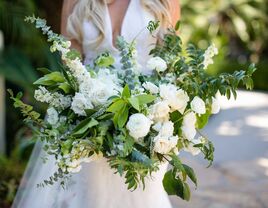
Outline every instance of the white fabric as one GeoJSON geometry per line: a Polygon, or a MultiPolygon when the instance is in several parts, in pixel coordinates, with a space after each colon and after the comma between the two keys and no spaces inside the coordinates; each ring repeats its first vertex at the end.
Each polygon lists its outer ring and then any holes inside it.
{"type": "MultiPolygon", "coordinates": [[[[146,179],[146,188],[144,191],[141,186],[133,192],[129,191],[124,183],[124,179],[113,172],[104,159],[87,164],[83,164],[81,172],[72,177],[66,190],[62,189],[59,184],[42,188],[37,188],[36,185],[53,174],[56,169],[54,158],[50,157],[48,161],[43,165],[42,158],[44,155],[41,142],[37,143],[33,152],[26,172],[15,200],[13,204],[13,208],[84,208],[172,208],[167,195],[162,186],[162,178],[167,168],[167,164],[163,164],[158,172],[154,173],[152,178],[146,179]]],[[[155,39],[151,37],[146,29],[148,22],[153,19],[152,15],[143,9],[141,7],[139,0],[131,0],[129,5],[122,25],[121,34],[127,41],[131,41],[139,32],[143,30],[137,39],[138,60],[143,67],[148,59],[149,46],[155,43],[155,39]]],[[[106,37],[99,47],[95,49],[92,42],[97,36],[98,32],[94,25],[90,22],[84,22],[84,37],[83,46],[86,63],[92,63],[92,60],[100,53],[108,50],[117,58],[120,52],[112,44],[112,31],[108,8],[106,8],[105,23],[106,21],[105,33],[106,37]]],[[[151,73],[144,66],[143,73],[151,73]]],[[[120,67],[118,57],[116,61],[116,66],[120,67]]]]}

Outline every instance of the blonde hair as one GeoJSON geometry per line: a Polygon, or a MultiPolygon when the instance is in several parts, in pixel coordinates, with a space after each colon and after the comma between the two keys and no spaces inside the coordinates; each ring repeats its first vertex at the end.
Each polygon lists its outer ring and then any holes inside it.
{"type": "MultiPolygon", "coordinates": [[[[67,25],[67,30],[68,38],[72,39],[76,39],[77,41],[81,43],[83,39],[83,32],[82,25],[84,20],[91,20],[96,27],[99,31],[99,35],[97,39],[90,41],[96,44],[96,46],[105,38],[104,31],[104,27],[105,27],[103,18],[105,14],[105,5],[108,0],[79,0],[75,6],[72,13],[68,18],[67,25]]],[[[153,14],[156,19],[160,21],[161,25],[158,35],[161,36],[171,24],[171,19],[169,11],[170,11],[170,5],[168,0],[140,0],[143,7],[153,14]]]]}

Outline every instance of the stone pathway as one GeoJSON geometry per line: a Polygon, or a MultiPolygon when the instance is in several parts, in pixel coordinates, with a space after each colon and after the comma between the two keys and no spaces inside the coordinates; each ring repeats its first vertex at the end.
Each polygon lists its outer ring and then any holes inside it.
{"type": "Polygon", "coordinates": [[[207,170],[205,161],[200,157],[194,158],[188,154],[182,155],[184,161],[192,166],[195,170],[199,180],[199,185],[196,191],[192,185],[192,197],[190,202],[183,201],[175,197],[171,197],[174,208],[268,208],[268,94],[256,92],[251,92],[239,91],[237,100],[228,101],[221,97],[222,110],[221,113],[212,117],[209,124],[203,131],[213,142],[215,146],[215,161],[212,167],[207,170]]]}

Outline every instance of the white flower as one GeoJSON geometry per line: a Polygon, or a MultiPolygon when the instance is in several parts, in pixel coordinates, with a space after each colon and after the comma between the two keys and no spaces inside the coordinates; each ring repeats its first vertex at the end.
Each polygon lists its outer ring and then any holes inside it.
{"type": "Polygon", "coordinates": [[[149,132],[151,125],[151,120],[149,119],[144,115],[140,113],[136,113],[138,114],[134,114],[129,117],[129,121],[127,123],[126,127],[129,131],[130,136],[137,140],[141,138],[146,136],[149,132]]]}
{"type": "Polygon", "coordinates": [[[152,119],[155,121],[163,121],[161,122],[168,120],[169,116],[170,108],[167,102],[163,101],[161,101],[151,106],[151,109],[150,114],[152,115],[152,119]]]}
{"type": "Polygon", "coordinates": [[[199,114],[205,114],[206,112],[206,108],[205,103],[202,99],[197,96],[191,101],[191,109],[195,112],[199,114]]]}
{"type": "Polygon", "coordinates": [[[163,123],[159,132],[160,135],[164,137],[169,137],[173,136],[174,129],[174,125],[173,122],[169,121],[163,123]]]}
{"type": "Polygon", "coordinates": [[[218,54],[218,50],[215,46],[215,44],[212,44],[212,45],[208,47],[204,54],[204,62],[203,60],[204,69],[207,69],[208,65],[213,64],[213,60],[212,58],[216,55],[218,54]]]}
{"type": "Polygon", "coordinates": [[[183,125],[186,126],[190,126],[195,127],[196,122],[197,118],[196,120],[196,115],[192,112],[190,112],[186,114],[183,119],[183,125]]]}
{"type": "Polygon", "coordinates": [[[158,122],[152,126],[152,130],[153,129],[158,132],[161,130],[162,124],[161,122],[158,122]]]}
{"type": "Polygon", "coordinates": [[[153,57],[149,59],[147,63],[147,68],[148,68],[152,70],[157,70],[155,71],[161,72],[165,71],[167,69],[167,65],[165,61],[162,58],[158,57],[153,57]]]}
{"type": "Polygon", "coordinates": [[[187,104],[189,100],[189,98],[186,92],[180,89],[181,90],[177,90],[177,91],[174,98],[172,99],[170,99],[170,103],[171,107],[173,110],[177,110],[182,114],[183,114],[187,106],[187,104]]]}
{"type": "Polygon", "coordinates": [[[162,84],[159,86],[160,92],[160,96],[165,100],[169,100],[170,97],[174,96],[175,92],[176,94],[177,89],[175,85],[171,84],[162,84]]]}
{"type": "Polygon", "coordinates": [[[196,117],[194,113],[193,112],[189,112],[191,113],[186,114],[183,119],[182,128],[181,126],[182,132],[183,137],[190,141],[193,140],[196,134],[195,123],[196,125],[196,117]]]}
{"type": "Polygon", "coordinates": [[[57,92],[53,93],[50,93],[45,87],[41,86],[40,86],[38,90],[35,90],[35,94],[34,96],[37,101],[43,102],[47,103],[56,108],[63,110],[69,107],[71,103],[71,97],[69,96],[65,96],[57,92]]]}
{"type": "Polygon", "coordinates": [[[154,138],[154,151],[159,153],[161,154],[165,154],[169,153],[172,149],[176,147],[178,139],[178,137],[176,136],[168,137],[164,137],[159,134],[159,135],[154,138]]]}
{"type": "Polygon", "coordinates": [[[165,100],[166,100],[173,111],[176,110],[183,114],[187,105],[188,101],[189,103],[189,98],[186,92],[181,89],[176,89],[178,88],[174,85],[170,84],[164,84],[160,85],[160,96],[165,100]]]}
{"type": "Polygon", "coordinates": [[[80,93],[76,93],[74,97],[73,98],[72,104],[71,105],[71,109],[77,114],[83,116],[87,115],[86,114],[84,110],[89,109],[93,109],[93,107],[92,103],[88,100],[86,99],[84,95],[80,93]]]}
{"type": "Polygon", "coordinates": [[[200,137],[197,139],[192,140],[190,144],[186,147],[184,147],[184,150],[187,152],[189,152],[194,156],[198,155],[201,151],[199,148],[193,146],[196,144],[198,144],[203,143],[203,139],[204,138],[200,137]]]}
{"type": "Polygon", "coordinates": [[[159,88],[154,84],[150,82],[146,82],[141,85],[152,94],[157,94],[159,92],[159,88]]]}
{"type": "Polygon", "coordinates": [[[48,108],[47,111],[47,122],[52,125],[54,125],[58,122],[59,118],[58,113],[55,109],[54,107],[50,107],[52,108],[48,108]]]}
{"type": "Polygon", "coordinates": [[[196,130],[195,127],[191,126],[184,125],[181,127],[182,133],[182,134],[184,137],[185,138],[190,141],[193,140],[196,134],[196,130]]]}
{"type": "Polygon", "coordinates": [[[52,99],[53,98],[49,91],[44,87],[43,86],[39,86],[39,89],[35,90],[34,94],[34,98],[38,101],[42,102],[49,103],[52,99]]]}
{"type": "Polygon", "coordinates": [[[77,173],[81,170],[82,166],[81,168],[81,164],[80,160],[71,160],[73,161],[66,162],[67,167],[67,171],[71,173],[77,173]]]}
{"type": "Polygon", "coordinates": [[[216,114],[219,113],[220,109],[220,104],[218,100],[218,99],[213,97],[212,99],[211,112],[212,114],[216,114]]]}
{"type": "Polygon", "coordinates": [[[92,87],[90,97],[92,103],[96,106],[102,105],[106,103],[108,99],[109,98],[114,95],[117,95],[118,93],[118,92],[114,90],[113,86],[107,85],[104,83],[98,80],[95,80],[93,85],[93,89],[92,87]]]}

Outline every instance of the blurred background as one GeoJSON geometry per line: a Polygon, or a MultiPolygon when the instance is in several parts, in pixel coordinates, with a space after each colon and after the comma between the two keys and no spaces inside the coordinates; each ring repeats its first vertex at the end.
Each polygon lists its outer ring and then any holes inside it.
{"type": "MultiPolygon", "coordinates": [[[[182,155],[195,169],[200,180],[199,188],[193,191],[192,201],[186,203],[171,197],[174,207],[191,207],[204,208],[213,207],[217,208],[228,207],[268,207],[268,92],[268,0],[180,0],[182,9],[181,35],[184,43],[193,43],[204,49],[213,41],[221,51],[215,59],[215,64],[209,68],[208,72],[215,75],[224,72],[230,72],[245,68],[252,62],[256,63],[258,69],[254,76],[254,92],[239,91],[237,102],[221,99],[223,112],[211,118],[210,123],[204,131],[212,140],[216,147],[214,167],[207,169],[201,157],[193,160],[188,154],[182,155]]],[[[19,112],[13,108],[12,104],[5,90],[11,87],[15,92],[24,91],[24,101],[34,105],[37,109],[42,111],[44,107],[33,102],[33,82],[38,78],[37,67],[47,67],[55,70],[60,62],[59,57],[50,54],[49,46],[41,33],[32,26],[24,22],[24,17],[33,14],[47,19],[48,23],[55,32],[59,32],[62,0],[47,1],[43,0],[0,0],[0,135],[0,207],[6,208],[10,206],[14,197],[21,177],[25,168],[34,143],[30,130],[23,122],[19,112]]]]}

